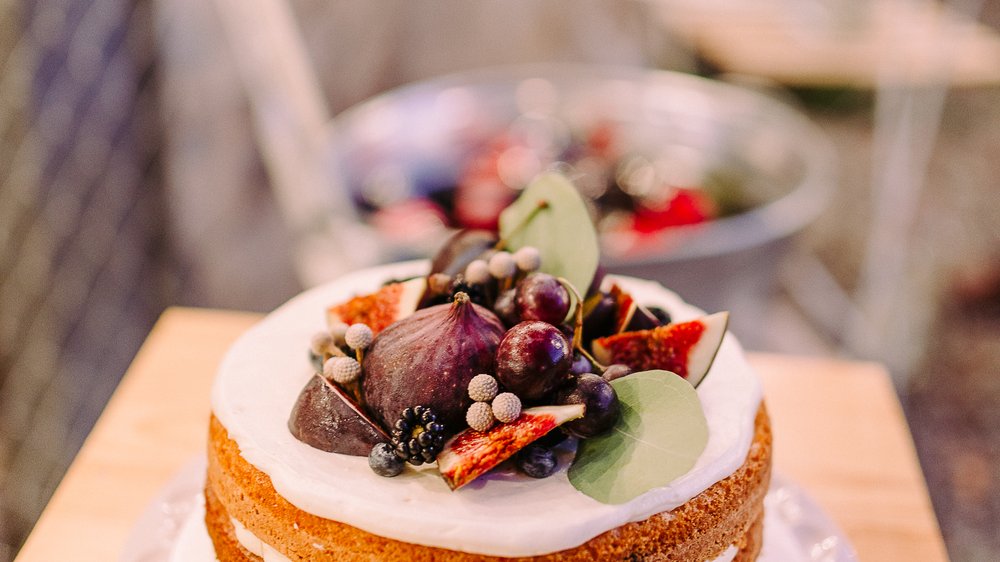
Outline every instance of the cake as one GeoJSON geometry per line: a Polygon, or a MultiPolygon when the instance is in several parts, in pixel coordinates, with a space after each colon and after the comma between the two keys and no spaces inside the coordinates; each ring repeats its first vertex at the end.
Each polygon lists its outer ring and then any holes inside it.
{"type": "MultiPolygon", "coordinates": [[[[762,545],[763,501],[770,481],[771,432],[759,382],[733,335],[723,332],[705,360],[707,372],[698,373],[693,352],[677,370],[693,367],[687,382],[663,370],[629,374],[604,385],[617,389],[622,398],[622,413],[592,435],[586,431],[596,423],[565,389],[535,393],[496,368],[500,391],[516,389],[526,406],[519,416],[478,429],[453,426],[443,447],[432,448],[438,462],[406,467],[399,476],[385,478],[363,454],[394,430],[377,412],[378,396],[359,383],[342,383],[340,393],[360,399],[344,401],[374,428],[343,447],[357,448],[360,441],[370,444],[351,454],[323,451],[327,447],[295,434],[297,413],[310,385],[337,384],[320,378],[307,352],[316,333],[328,329],[330,307],[339,303],[370,303],[353,309],[376,325],[376,337],[361,363],[374,381],[380,340],[390,340],[389,331],[421,313],[399,309],[399,298],[386,308],[370,295],[399,289],[401,279],[421,279],[429,288],[428,273],[440,265],[420,260],[362,270],[301,294],[267,316],[234,344],[221,364],[213,388],[205,491],[206,525],[219,561],[350,560],[690,560],[755,561],[762,545]],[[694,403],[706,434],[697,452],[676,476],[655,480],[677,468],[671,463],[614,461],[600,476],[631,491],[625,500],[599,497],[575,468],[605,435],[616,433],[638,406],[623,393],[646,379],[658,384],[686,384],[694,403]],[[566,424],[533,442],[557,461],[536,479],[520,460],[488,465],[461,481],[452,472],[453,457],[468,454],[469,435],[495,445],[503,431],[519,431],[525,418],[574,409],[566,424]],[[656,483],[635,490],[635,482],[620,482],[638,469],[656,483]],[[552,436],[574,435],[562,441],[552,436]]],[[[620,358],[615,338],[659,338],[677,326],[702,322],[706,315],[654,281],[607,276],[600,294],[617,296],[617,304],[651,318],[650,309],[670,319],[637,329],[619,315],[613,335],[597,338],[592,349],[603,348],[603,357],[620,358]]],[[[454,302],[432,305],[425,287],[422,309],[471,307],[464,292],[451,294],[454,302]]],[[[562,374],[559,385],[581,384],[582,375],[562,374]]],[[[628,348],[641,356],[659,354],[642,345],[628,348]]],[[[515,329],[506,325],[500,347],[515,329]]],[[[574,343],[582,332],[566,330],[574,343]]],[[[513,449],[502,454],[521,460],[513,449]]],[[[593,372],[600,363],[591,356],[593,372]]],[[[433,389],[440,396],[450,389],[433,389]]]]}

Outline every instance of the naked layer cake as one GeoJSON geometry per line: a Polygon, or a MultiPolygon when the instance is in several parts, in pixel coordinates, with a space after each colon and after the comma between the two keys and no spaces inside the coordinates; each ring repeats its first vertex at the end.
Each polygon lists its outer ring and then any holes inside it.
{"type": "Polygon", "coordinates": [[[295,297],[241,337],[225,356],[213,388],[206,487],[206,524],[219,561],[350,560],[755,560],[761,548],[764,498],[770,481],[771,433],[759,383],[736,340],[725,331],[725,314],[706,315],[655,282],[606,276],[588,265],[587,232],[570,236],[581,247],[568,252],[547,245],[546,213],[579,212],[563,178],[549,174],[524,192],[535,207],[502,218],[499,234],[458,237],[432,262],[410,262],[356,272],[295,297]]]}

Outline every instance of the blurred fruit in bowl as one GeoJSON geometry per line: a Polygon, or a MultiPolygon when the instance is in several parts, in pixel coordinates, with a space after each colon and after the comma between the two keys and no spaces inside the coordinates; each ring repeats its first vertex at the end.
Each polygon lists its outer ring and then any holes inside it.
{"type": "Polygon", "coordinates": [[[331,148],[337,174],[368,221],[375,225],[392,258],[429,255],[454,228],[495,229],[498,215],[536,174],[556,166],[566,173],[591,203],[608,271],[658,279],[691,301],[710,310],[732,309],[734,330],[760,313],[748,301],[760,300],[771,288],[777,262],[791,238],[821,212],[834,181],[832,152],[822,134],[798,111],[762,94],[720,82],[685,74],[628,67],[545,64],[475,70],[405,86],[369,100],[337,116],[331,126],[331,148]],[[751,318],[742,318],[741,306],[751,318]]]}

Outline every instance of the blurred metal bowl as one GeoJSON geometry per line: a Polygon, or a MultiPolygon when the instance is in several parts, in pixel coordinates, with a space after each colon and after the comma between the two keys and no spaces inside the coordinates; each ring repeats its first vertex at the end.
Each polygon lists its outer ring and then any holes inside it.
{"type": "MultiPolygon", "coordinates": [[[[561,127],[584,127],[604,120],[614,123],[627,146],[666,166],[679,185],[695,185],[725,177],[749,205],[747,211],[695,225],[669,228],[638,240],[602,235],[602,261],[610,271],[659,280],[689,301],[708,310],[731,309],[734,329],[753,345],[763,307],[774,287],[776,269],[793,235],[812,222],[823,209],[835,181],[833,151],[824,136],[802,113],[772,98],[747,89],[686,74],[626,67],[567,65],[535,65],[475,70],[405,86],[371,99],[338,115],[332,123],[332,148],[343,182],[359,201],[397,201],[418,198],[456,183],[460,169],[485,140],[515,125],[545,129],[547,134],[559,137],[561,127]]],[[[432,232],[427,240],[410,231],[386,237],[398,257],[432,252],[444,234],[432,232]]]]}

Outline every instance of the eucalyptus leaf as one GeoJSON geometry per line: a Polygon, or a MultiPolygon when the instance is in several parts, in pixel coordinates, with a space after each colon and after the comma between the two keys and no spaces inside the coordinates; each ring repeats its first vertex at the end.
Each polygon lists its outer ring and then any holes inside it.
{"type": "Polygon", "coordinates": [[[611,430],[597,437],[581,440],[575,460],[568,472],[570,482],[581,492],[603,503],[614,504],[624,503],[652,489],[664,486],[689,471],[707,445],[708,427],[699,399],[693,387],[684,379],[669,371],[651,370],[636,373],[611,381],[621,403],[621,419],[611,430]]]}
{"type": "Polygon", "coordinates": [[[557,277],[562,277],[570,281],[581,295],[585,294],[593,279],[598,266],[599,250],[597,235],[587,207],[576,188],[564,175],[554,172],[547,172],[535,178],[525,189],[518,199],[503,211],[499,218],[499,233],[508,250],[513,251],[525,246],[535,246],[541,255],[541,270],[557,277]]]}

